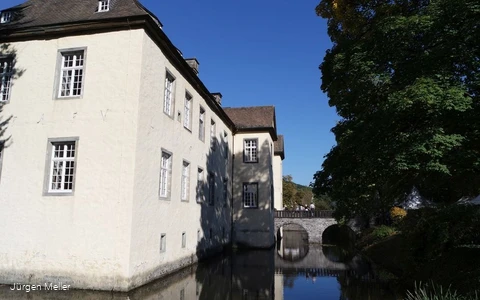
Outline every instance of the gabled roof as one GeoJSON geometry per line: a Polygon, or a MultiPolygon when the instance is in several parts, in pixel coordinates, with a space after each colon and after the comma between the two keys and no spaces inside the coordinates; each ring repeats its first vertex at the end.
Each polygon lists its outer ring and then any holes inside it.
{"type": "Polygon", "coordinates": [[[235,108],[225,107],[224,111],[233,122],[239,132],[246,131],[266,131],[270,132],[274,141],[277,140],[276,123],[275,110],[274,106],[256,106],[254,107],[243,107],[235,108]]]}
{"type": "Polygon", "coordinates": [[[279,155],[283,161],[284,157],[285,159],[284,144],[284,136],[282,135],[278,135],[278,139],[275,141],[274,142],[274,155],[279,155]]]}
{"type": "Polygon", "coordinates": [[[0,30],[12,28],[18,29],[31,27],[63,24],[120,18],[138,16],[151,16],[161,25],[157,18],[147,10],[136,0],[111,0],[109,11],[102,12],[98,12],[98,0],[29,0],[24,3],[1,11],[11,11],[13,14],[12,22],[1,25],[0,30]]]}

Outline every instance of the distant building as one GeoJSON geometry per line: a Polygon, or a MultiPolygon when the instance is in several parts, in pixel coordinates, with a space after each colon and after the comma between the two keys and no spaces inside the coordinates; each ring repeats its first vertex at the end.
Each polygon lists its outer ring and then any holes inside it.
{"type": "Polygon", "coordinates": [[[252,247],[269,247],[273,245],[273,200],[281,191],[281,166],[275,156],[283,157],[283,150],[275,149],[278,140],[274,107],[263,107],[222,109],[222,94],[210,92],[199,78],[199,62],[195,59],[186,59],[163,32],[161,22],[136,0],[64,0],[60,1],[30,0],[23,4],[0,11],[0,49],[1,102],[5,104],[1,116],[3,120],[11,116],[4,137],[11,137],[0,150],[0,218],[2,222],[0,257],[0,283],[63,283],[75,288],[126,291],[172,272],[232,243],[252,247]]]}

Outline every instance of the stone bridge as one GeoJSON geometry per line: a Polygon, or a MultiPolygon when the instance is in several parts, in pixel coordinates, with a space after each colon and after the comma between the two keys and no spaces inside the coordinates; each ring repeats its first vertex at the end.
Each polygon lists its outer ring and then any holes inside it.
{"type": "MultiPolygon", "coordinates": [[[[275,211],[275,240],[277,241],[283,237],[283,229],[285,225],[294,224],[303,227],[308,234],[308,243],[322,243],[322,237],[325,229],[333,225],[337,224],[337,222],[332,216],[333,211],[323,211],[322,210],[313,212],[305,211],[275,211]]],[[[358,231],[356,226],[351,221],[348,225],[354,232],[358,231]]]]}

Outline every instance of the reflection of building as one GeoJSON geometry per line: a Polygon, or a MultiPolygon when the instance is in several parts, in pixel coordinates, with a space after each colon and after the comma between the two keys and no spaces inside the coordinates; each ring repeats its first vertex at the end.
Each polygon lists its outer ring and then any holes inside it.
{"type": "Polygon", "coordinates": [[[220,249],[231,242],[232,202],[238,231],[239,242],[253,246],[273,245],[272,198],[277,176],[272,166],[273,144],[277,139],[273,106],[269,108],[268,127],[247,131],[237,119],[234,123],[221,107],[221,94],[211,94],[198,77],[198,60],[185,59],[164,33],[159,20],[135,0],[65,0],[61,1],[31,0],[24,4],[1,11],[0,36],[4,43],[0,57],[1,101],[6,103],[2,113],[4,117],[13,116],[7,127],[6,136],[12,135],[5,148],[0,147],[1,194],[3,228],[0,238],[4,242],[0,250],[0,282],[60,282],[79,288],[128,290],[196,261],[201,254],[220,249]],[[241,235],[247,232],[260,232],[256,238],[248,241],[241,235]],[[246,224],[246,217],[251,218],[256,225],[246,224]]]}

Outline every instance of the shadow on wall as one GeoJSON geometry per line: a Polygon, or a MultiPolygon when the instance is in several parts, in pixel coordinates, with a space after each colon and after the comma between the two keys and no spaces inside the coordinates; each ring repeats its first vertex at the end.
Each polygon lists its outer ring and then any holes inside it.
{"type": "Polygon", "coordinates": [[[243,152],[235,153],[235,179],[233,183],[233,195],[234,199],[239,199],[234,203],[233,210],[233,226],[234,240],[237,247],[248,247],[269,248],[274,246],[274,240],[273,205],[274,201],[273,196],[274,191],[273,180],[273,150],[268,141],[264,141],[260,146],[258,150],[258,163],[243,163],[243,152]],[[243,204],[243,197],[244,183],[258,183],[258,207],[254,208],[245,208],[243,204]]]}
{"type": "Polygon", "coordinates": [[[23,69],[18,69],[17,65],[17,52],[15,48],[9,44],[5,43],[0,45],[0,72],[1,76],[0,101],[0,166],[1,164],[1,158],[3,154],[2,150],[12,144],[11,136],[5,137],[7,128],[10,121],[12,120],[13,116],[4,116],[3,110],[4,106],[8,104],[10,97],[10,92],[15,83],[15,81],[24,74],[25,70],[23,69]]]}

